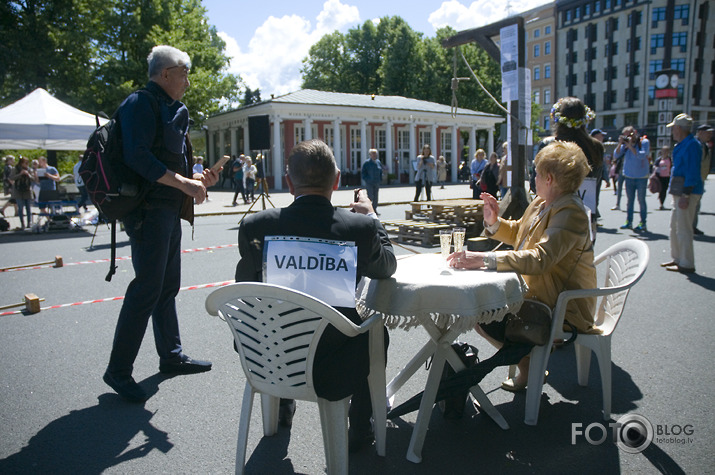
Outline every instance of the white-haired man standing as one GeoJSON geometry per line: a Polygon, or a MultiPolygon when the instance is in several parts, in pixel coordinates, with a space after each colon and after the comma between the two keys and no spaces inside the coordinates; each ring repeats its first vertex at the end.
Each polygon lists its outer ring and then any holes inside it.
{"type": "Polygon", "coordinates": [[[130,94],[121,105],[119,111],[125,163],[144,179],[148,190],[144,204],[123,219],[124,228],[129,236],[135,277],[128,286],[117,324],[109,363],[103,380],[123,398],[132,402],[141,402],[150,397],[132,377],[133,366],[150,318],[152,322],[160,372],[171,374],[189,374],[211,370],[211,362],[190,359],[182,350],[175,301],[180,285],[180,253],[181,235],[180,212],[185,198],[201,204],[207,197],[206,188],[218,182],[218,172],[206,168],[201,174],[193,174],[186,137],[189,127],[189,110],[180,100],[189,85],[188,75],[191,64],[188,54],[170,46],[155,46],[148,57],[149,81],[144,89],[130,94]]]}
{"type": "Polygon", "coordinates": [[[667,127],[672,128],[673,139],[677,142],[673,151],[673,164],[669,189],[669,194],[673,195],[673,200],[670,226],[671,260],[660,265],[670,271],[684,273],[695,273],[695,268],[693,242],[693,224],[696,208],[702,196],[704,189],[701,173],[701,158],[702,152],[701,145],[692,134],[693,119],[685,113],[677,115],[667,127]]]}

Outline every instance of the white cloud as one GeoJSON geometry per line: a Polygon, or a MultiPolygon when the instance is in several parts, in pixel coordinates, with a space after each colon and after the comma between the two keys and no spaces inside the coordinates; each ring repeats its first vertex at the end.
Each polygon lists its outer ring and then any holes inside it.
{"type": "Polygon", "coordinates": [[[548,2],[550,0],[512,0],[508,3],[509,9],[507,10],[506,3],[492,0],[478,0],[466,5],[456,0],[451,0],[442,3],[440,7],[429,15],[428,22],[436,29],[446,26],[450,26],[458,31],[475,28],[490,24],[503,19],[510,15],[520,12],[526,11],[548,2]]]}
{"type": "Polygon", "coordinates": [[[226,52],[232,59],[228,72],[240,75],[251,89],[260,88],[262,97],[267,98],[271,94],[280,95],[300,89],[302,60],[308,55],[309,48],[323,36],[336,30],[344,30],[360,21],[359,13],[357,7],[343,4],[338,0],[327,0],[317,18],[315,29],[310,21],[297,15],[288,15],[278,18],[271,16],[260,26],[255,31],[246,52],[241,50],[234,38],[223,32],[218,34],[227,44],[226,52]]]}

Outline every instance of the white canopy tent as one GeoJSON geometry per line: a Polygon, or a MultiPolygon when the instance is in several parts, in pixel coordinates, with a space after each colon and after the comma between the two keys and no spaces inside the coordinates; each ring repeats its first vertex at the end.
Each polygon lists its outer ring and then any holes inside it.
{"type": "MultiPolygon", "coordinates": [[[[30,94],[0,110],[0,149],[17,149],[21,150],[34,149],[57,150],[84,150],[89,136],[96,127],[95,116],[75,108],[55,98],[42,88],[38,88],[30,94]]],[[[105,123],[107,119],[100,119],[100,123],[105,123]]]]}

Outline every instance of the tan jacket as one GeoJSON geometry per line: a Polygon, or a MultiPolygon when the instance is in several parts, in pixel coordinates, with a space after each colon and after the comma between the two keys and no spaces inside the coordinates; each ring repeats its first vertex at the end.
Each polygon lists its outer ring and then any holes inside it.
{"type": "MultiPolygon", "coordinates": [[[[529,205],[521,219],[516,221],[499,218],[500,226],[492,237],[514,247],[513,251],[496,252],[497,271],[516,271],[521,274],[529,288],[525,298],[536,299],[554,308],[560,291],[583,288],[595,288],[597,284],[593,250],[589,234],[590,224],[583,203],[575,194],[568,194],[559,198],[539,217],[544,201],[539,196],[529,205]]],[[[567,306],[565,318],[582,333],[601,333],[593,327],[596,301],[594,297],[572,300],[567,306]]]]}

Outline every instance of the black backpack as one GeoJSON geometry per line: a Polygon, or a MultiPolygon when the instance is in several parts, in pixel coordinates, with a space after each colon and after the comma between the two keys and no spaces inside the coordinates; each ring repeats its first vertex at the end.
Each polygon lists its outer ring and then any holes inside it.
{"type": "MultiPolygon", "coordinates": [[[[111,224],[111,253],[110,270],[105,280],[109,281],[117,268],[114,264],[116,253],[116,220],[124,218],[133,211],[144,204],[150,183],[126,165],[123,159],[122,135],[118,109],[105,125],[99,125],[99,116],[96,116],[97,127],[88,140],[79,171],[91,201],[98,209],[102,218],[111,224]]],[[[163,136],[158,100],[153,93],[145,89],[141,89],[136,92],[146,95],[150,100],[151,107],[157,121],[157,131],[152,149],[155,154],[163,136]]]]}

